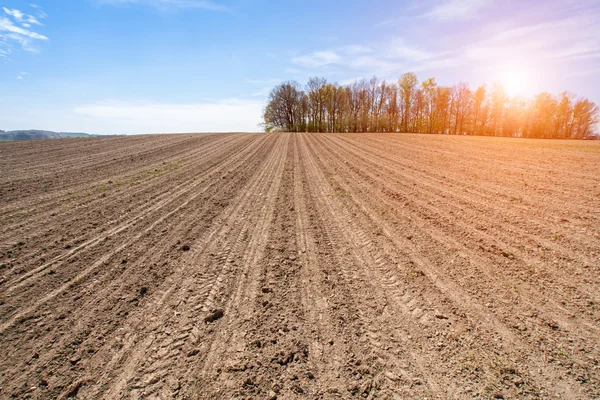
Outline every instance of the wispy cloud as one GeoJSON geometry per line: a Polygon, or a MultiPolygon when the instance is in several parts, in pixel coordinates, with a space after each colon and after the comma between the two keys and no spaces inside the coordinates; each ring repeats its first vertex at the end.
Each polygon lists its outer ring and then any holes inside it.
{"type": "Polygon", "coordinates": [[[508,27],[504,27],[497,33],[466,46],[464,54],[468,61],[497,60],[511,58],[534,59],[542,61],[555,60],[567,61],[578,59],[596,58],[600,57],[600,37],[597,32],[600,24],[600,10],[578,9],[576,13],[572,14],[565,10],[565,15],[557,17],[545,22],[508,27]]]}
{"type": "Polygon", "coordinates": [[[49,39],[45,36],[37,33],[15,25],[7,18],[0,18],[0,31],[3,31],[26,38],[40,40],[47,40],[49,39]]]}
{"type": "Polygon", "coordinates": [[[37,53],[38,49],[34,46],[36,41],[47,41],[48,37],[30,29],[32,25],[42,25],[37,18],[46,18],[44,14],[40,14],[41,10],[38,8],[38,17],[33,16],[16,9],[10,9],[3,7],[0,16],[0,57],[4,58],[8,58],[16,46],[20,46],[24,50],[37,53]]]}
{"type": "Polygon", "coordinates": [[[453,53],[428,50],[420,46],[411,44],[403,39],[398,39],[388,43],[373,44],[368,46],[357,44],[349,45],[334,49],[318,51],[304,55],[294,57],[290,60],[295,65],[309,69],[316,70],[333,66],[363,71],[368,75],[373,74],[386,75],[405,70],[419,71],[438,66],[447,66],[455,62],[453,53]]]}
{"type": "Polygon", "coordinates": [[[44,13],[39,6],[35,5],[30,5],[36,9],[37,17],[32,15],[26,14],[21,11],[17,9],[9,9],[5,7],[2,7],[3,12],[8,16],[13,18],[15,22],[22,24],[24,26],[28,26],[35,25],[44,26],[38,19],[43,19],[47,17],[47,14],[44,13]]]}
{"type": "Polygon", "coordinates": [[[505,66],[512,65],[521,70],[530,72],[532,80],[548,82],[552,77],[541,78],[550,69],[568,71],[586,64],[586,71],[596,71],[594,63],[600,62],[600,36],[597,31],[600,24],[600,7],[593,1],[566,2],[559,0],[550,0],[543,4],[532,1],[526,4],[508,3],[506,7],[520,7],[518,13],[510,12],[487,0],[475,0],[457,1],[452,0],[433,5],[429,2],[411,11],[417,17],[407,29],[414,28],[437,35],[439,40],[432,41],[430,36],[414,35],[371,42],[366,45],[357,43],[335,48],[322,48],[310,53],[295,55],[290,61],[293,67],[302,69],[303,74],[326,74],[330,77],[333,66],[347,76],[370,76],[374,74],[384,77],[391,77],[406,71],[422,72],[452,76],[466,76],[464,71],[471,71],[471,78],[493,81],[501,77],[505,66]],[[466,26],[462,21],[469,18],[478,18],[480,22],[466,26]],[[440,19],[445,19],[445,28],[438,28],[440,19]],[[446,36],[439,36],[440,32],[446,32],[446,36]],[[449,30],[448,25],[457,28],[449,30]]]}
{"type": "Polygon", "coordinates": [[[420,0],[407,4],[404,15],[396,16],[382,21],[376,24],[376,27],[382,27],[397,24],[407,25],[412,21],[425,19],[434,22],[446,21],[447,22],[468,20],[476,17],[490,4],[492,4],[492,0],[443,0],[439,1],[435,0],[432,3],[420,0]]]}
{"type": "Polygon", "coordinates": [[[398,59],[414,61],[419,62],[432,59],[437,55],[420,47],[416,45],[412,45],[408,44],[405,40],[398,40],[390,45],[388,49],[390,56],[398,59]]]}
{"type": "MultiPolygon", "coordinates": [[[[40,19],[44,19],[48,17],[48,15],[43,11],[42,7],[36,4],[30,4],[30,6],[36,10],[36,14],[39,20],[40,19]]],[[[31,17],[30,15],[29,17],[31,17]]]]}
{"type": "Polygon", "coordinates": [[[3,9],[4,13],[8,15],[13,17],[14,19],[18,21],[22,21],[22,20],[25,15],[20,10],[14,9],[9,9],[5,7],[1,8],[3,9]]]}
{"type": "Polygon", "coordinates": [[[335,52],[331,51],[318,51],[305,55],[292,58],[292,63],[307,67],[320,67],[332,64],[336,64],[342,61],[342,57],[335,52]]]}
{"type": "Polygon", "coordinates": [[[489,2],[489,0],[446,0],[435,6],[421,16],[433,20],[448,20],[450,21],[455,20],[466,20],[475,17],[479,11],[483,9],[489,2]]]}
{"type": "Polygon", "coordinates": [[[18,76],[17,77],[18,80],[24,80],[25,78],[28,74],[27,72],[20,72],[18,76]]]}
{"type": "Polygon", "coordinates": [[[570,77],[581,76],[596,75],[600,74],[600,68],[591,68],[593,69],[589,69],[580,71],[574,71],[569,74],[570,77]]]}
{"type": "Polygon", "coordinates": [[[33,25],[43,26],[44,25],[40,22],[34,17],[29,15],[27,18],[25,23],[23,23],[24,27],[26,25],[30,26],[33,25]]]}
{"type": "Polygon", "coordinates": [[[215,1],[203,0],[96,0],[99,4],[110,5],[125,5],[129,4],[131,5],[136,4],[154,7],[167,10],[172,9],[196,8],[214,11],[229,12],[233,10],[227,6],[215,1]]]}

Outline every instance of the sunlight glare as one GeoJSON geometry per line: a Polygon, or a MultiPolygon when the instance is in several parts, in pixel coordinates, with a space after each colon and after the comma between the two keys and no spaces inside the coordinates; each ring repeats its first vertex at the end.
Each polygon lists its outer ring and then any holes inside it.
{"type": "Polygon", "coordinates": [[[513,97],[517,95],[524,95],[528,90],[528,83],[530,82],[530,78],[526,72],[525,68],[512,65],[504,67],[501,82],[506,92],[509,96],[513,97]]]}

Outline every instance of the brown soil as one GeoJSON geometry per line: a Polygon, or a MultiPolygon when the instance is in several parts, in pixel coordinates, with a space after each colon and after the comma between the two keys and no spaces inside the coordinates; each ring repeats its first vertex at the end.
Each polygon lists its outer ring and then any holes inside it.
{"type": "Polygon", "coordinates": [[[394,134],[277,134],[165,135],[0,144],[0,398],[78,398],[83,399],[152,398],[384,398],[519,398],[592,399],[600,396],[600,143],[394,134]]]}

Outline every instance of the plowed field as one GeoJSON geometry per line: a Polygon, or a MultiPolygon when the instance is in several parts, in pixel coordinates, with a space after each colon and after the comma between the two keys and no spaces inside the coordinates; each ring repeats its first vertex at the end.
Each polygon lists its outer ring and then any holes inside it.
{"type": "Polygon", "coordinates": [[[381,398],[385,399],[508,398],[600,399],[600,143],[398,134],[276,134],[166,135],[0,143],[0,398],[158,399],[171,398],[381,398]]]}

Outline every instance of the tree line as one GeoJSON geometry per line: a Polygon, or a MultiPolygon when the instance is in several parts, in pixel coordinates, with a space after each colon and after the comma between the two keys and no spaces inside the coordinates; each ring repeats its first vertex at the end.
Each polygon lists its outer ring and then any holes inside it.
{"type": "Polygon", "coordinates": [[[296,132],[402,132],[542,138],[583,138],[595,133],[599,115],[599,107],[586,98],[564,92],[557,96],[544,92],[531,99],[508,96],[500,84],[494,84],[490,90],[483,84],[473,91],[463,81],[451,87],[438,85],[433,77],[419,83],[414,73],[409,72],[402,75],[397,82],[389,82],[376,78],[359,80],[344,86],[316,77],[310,78],[304,88],[296,81],[285,82],[272,89],[263,113],[264,127],[267,132],[274,129],[296,132]]]}

